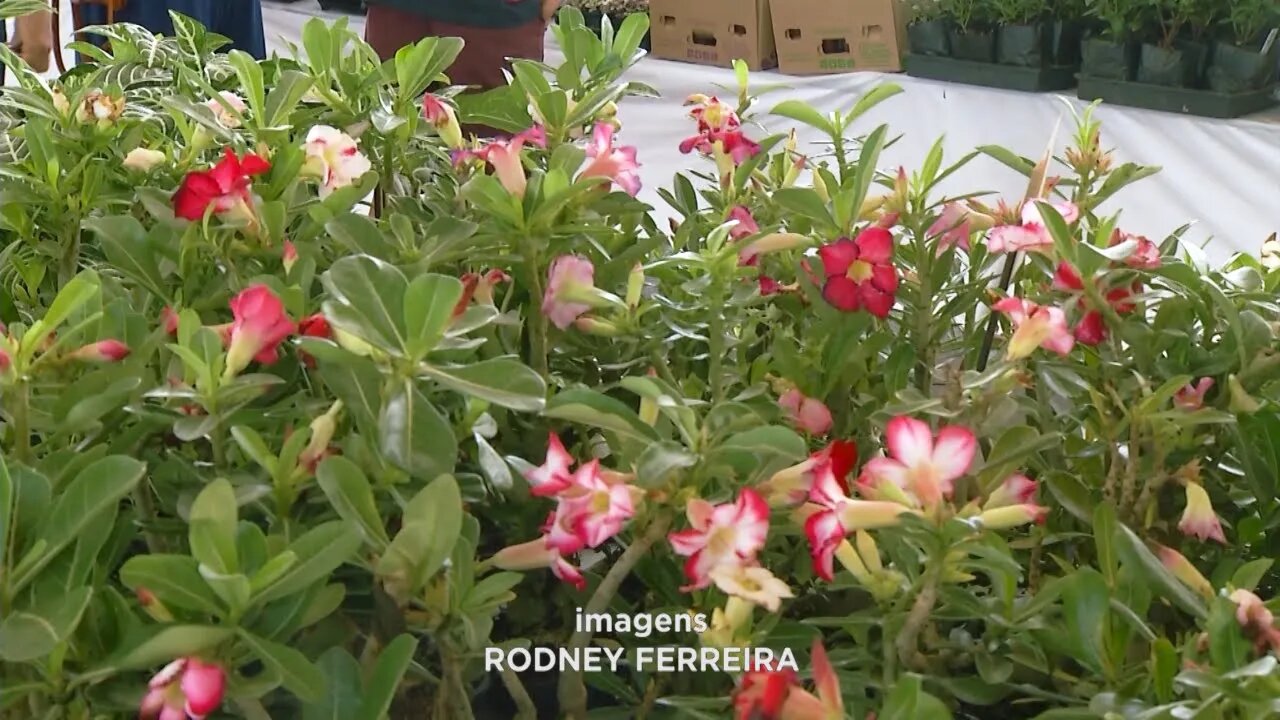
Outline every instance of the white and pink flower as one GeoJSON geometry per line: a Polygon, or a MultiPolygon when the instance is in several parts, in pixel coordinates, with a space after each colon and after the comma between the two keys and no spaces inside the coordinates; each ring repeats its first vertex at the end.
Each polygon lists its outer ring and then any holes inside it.
{"type": "Polygon", "coordinates": [[[580,467],[574,474],[570,485],[558,494],[558,505],[549,517],[545,528],[547,545],[562,554],[570,554],[586,548],[596,548],[620,532],[635,512],[631,486],[620,482],[610,483],[602,475],[598,460],[593,459],[580,467]]]}
{"type": "Polygon", "coordinates": [[[491,559],[493,566],[499,569],[513,571],[524,571],[545,568],[549,568],[556,577],[580,590],[586,588],[586,582],[580,570],[549,545],[546,537],[540,537],[528,542],[506,547],[494,555],[491,559]]]}
{"type": "Polygon", "coordinates": [[[671,533],[669,538],[675,553],[688,558],[683,569],[690,583],[681,589],[686,591],[708,587],[712,582],[711,572],[719,566],[748,566],[754,564],[756,555],[763,547],[767,537],[769,521],[769,510],[763,499],[752,489],[743,489],[735,502],[713,505],[704,500],[697,498],[688,501],[686,511],[691,527],[687,530],[671,533]]]}
{"type": "Polygon", "coordinates": [[[954,489],[954,481],[967,473],[975,457],[977,442],[972,430],[957,426],[942,427],[935,437],[927,422],[901,415],[888,422],[885,436],[889,457],[874,458],[867,462],[858,486],[866,488],[870,496],[902,501],[905,496],[912,505],[928,508],[951,496],[954,489]]]}
{"type": "MultiPolygon", "coordinates": [[[[992,229],[987,239],[988,250],[993,253],[1004,252],[1044,252],[1052,248],[1053,240],[1044,221],[1038,200],[1024,203],[1021,213],[1021,224],[1001,226],[992,229]]],[[[1079,210],[1073,203],[1052,203],[1053,207],[1067,224],[1075,223],[1079,216],[1079,210]]]]}
{"type": "Polygon", "coordinates": [[[243,115],[248,111],[248,107],[244,99],[234,92],[224,91],[218,93],[218,97],[210,99],[204,103],[214,115],[218,123],[226,129],[235,129],[241,127],[243,115]]]}
{"type": "Polygon", "coordinates": [[[504,189],[513,196],[522,198],[527,188],[527,176],[523,162],[523,150],[526,145],[542,148],[546,148],[546,135],[543,127],[535,126],[506,140],[491,140],[478,150],[455,152],[455,164],[459,164],[472,157],[482,160],[492,167],[495,175],[504,189]]]}
{"type": "Polygon", "coordinates": [[[570,468],[574,463],[572,456],[567,452],[558,436],[550,432],[544,464],[528,472],[524,476],[530,485],[532,496],[553,496],[569,488],[573,481],[573,474],[570,468]]]}
{"type": "Polygon", "coordinates": [[[548,281],[542,304],[542,311],[557,328],[566,329],[580,317],[591,309],[590,301],[594,290],[594,266],[587,258],[574,255],[566,255],[555,258],[549,270],[548,281]]]}
{"type": "Polygon", "coordinates": [[[1213,387],[1215,383],[1214,379],[1209,377],[1202,377],[1194,384],[1189,384],[1176,392],[1173,399],[1176,407],[1180,410],[1191,412],[1199,410],[1203,407],[1206,395],[1213,387]]]}
{"type": "Polygon", "coordinates": [[[614,128],[612,124],[600,122],[596,124],[591,141],[586,150],[589,161],[579,174],[579,178],[597,178],[610,181],[631,196],[637,195],[641,187],[641,183],[636,156],[636,148],[629,146],[613,146],[614,128]]]}
{"type": "Polygon", "coordinates": [[[351,185],[371,170],[371,163],[359,150],[357,141],[346,133],[330,126],[318,125],[309,131],[305,141],[306,169],[321,180],[320,197],[326,197],[334,191],[351,185]]]}
{"type": "Polygon", "coordinates": [[[864,500],[850,498],[841,486],[828,463],[823,463],[814,469],[814,482],[810,495],[811,505],[806,507],[805,533],[810,545],[815,571],[821,577],[829,581],[834,579],[834,559],[837,551],[844,542],[847,535],[858,530],[869,530],[898,525],[903,514],[918,514],[917,510],[898,502],[879,500],[864,500]]]}
{"type": "Polygon", "coordinates": [[[1074,348],[1076,339],[1067,323],[1064,311],[1060,308],[1052,306],[1041,306],[1033,302],[1014,297],[1007,297],[995,303],[993,309],[1008,316],[1015,327],[1006,352],[1007,359],[1014,360],[1028,357],[1038,346],[1065,356],[1074,348]]]}
{"type": "Polygon", "coordinates": [[[779,399],[778,404],[788,415],[790,420],[795,427],[810,435],[819,436],[826,435],[832,427],[833,419],[829,408],[820,400],[806,396],[797,389],[791,388],[782,394],[779,399]]]}
{"type": "Polygon", "coordinates": [[[1215,512],[1210,498],[1203,486],[1195,482],[1187,482],[1185,486],[1186,506],[1178,527],[1183,534],[1196,537],[1201,540],[1211,539],[1224,544],[1226,540],[1218,517],[1215,512]]]}
{"type": "Polygon", "coordinates": [[[142,701],[139,710],[139,720],[200,720],[216,710],[222,703],[226,680],[224,670],[220,665],[205,662],[195,657],[186,657],[173,661],[154,676],[149,683],[149,689],[142,701]]]}

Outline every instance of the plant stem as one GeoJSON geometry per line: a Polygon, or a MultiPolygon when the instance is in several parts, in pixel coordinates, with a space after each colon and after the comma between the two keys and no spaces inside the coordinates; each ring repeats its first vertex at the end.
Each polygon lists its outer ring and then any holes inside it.
{"type": "Polygon", "coordinates": [[[65,249],[59,267],[59,287],[65,286],[76,274],[79,266],[80,252],[80,225],[77,220],[70,238],[65,241],[65,249]]]}
{"type": "Polygon", "coordinates": [[[916,268],[918,277],[917,322],[914,342],[920,353],[917,369],[917,388],[927,396],[931,396],[932,372],[932,358],[929,349],[931,345],[930,341],[932,314],[932,257],[928,247],[925,232],[916,232],[916,268]]]}
{"type": "MultiPolygon", "coordinates": [[[[672,521],[671,513],[665,511],[655,517],[643,535],[637,538],[616,561],[591,597],[583,611],[587,616],[603,612],[612,601],[622,583],[630,574],[635,565],[648,553],[652,546],[665,536],[672,521]]],[[[566,671],[561,675],[558,692],[562,715],[569,720],[587,720],[587,694],[581,671],[566,671]]],[[[570,639],[567,648],[572,653],[580,651],[591,642],[593,634],[591,630],[576,630],[570,639]]]]}
{"type": "MultiPolygon", "coordinates": [[[[992,312],[990,316],[979,354],[976,370],[981,373],[986,369],[998,324],[998,313],[992,312]]],[[[1016,266],[1019,254],[1015,252],[1010,252],[1007,257],[1002,272],[999,287],[1001,294],[1007,292],[1016,266]]]]}
{"type": "Polygon", "coordinates": [[[32,459],[30,437],[31,433],[29,420],[30,406],[29,386],[25,382],[19,382],[16,387],[16,399],[12,415],[14,439],[14,455],[21,462],[30,463],[32,459]]]}
{"type": "Polygon", "coordinates": [[[918,670],[922,660],[918,646],[919,636],[937,601],[939,585],[943,568],[943,557],[934,557],[926,569],[923,584],[918,595],[896,640],[897,655],[905,667],[918,670]]]}
{"type": "Polygon", "coordinates": [[[709,380],[712,399],[715,404],[723,401],[723,360],[725,333],[722,296],[718,280],[713,281],[711,296],[712,300],[709,306],[711,310],[708,327],[709,360],[709,380]]]}
{"type": "Polygon", "coordinates": [[[530,297],[526,310],[526,322],[530,343],[530,363],[534,370],[545,379],[549,379],[548,339],[547,318],[540,308],[544,292],[536,258],[530,260],[531,265],[526,282],[529,288],[530,297]]]}
{"type": "Polygon", "coordinates": [[[501,673],[501,678],[516,707],[516,715],[514,720],[537,720],[537,710],[534,702],[516,673],[509,667],[504,667],[501,673]]]}

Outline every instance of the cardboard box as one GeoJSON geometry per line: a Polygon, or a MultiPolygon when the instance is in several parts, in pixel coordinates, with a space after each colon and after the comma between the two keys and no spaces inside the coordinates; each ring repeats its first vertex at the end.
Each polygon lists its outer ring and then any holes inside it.
{"type": "Polygon", "coordinates": [[[753,71],[777,67],[777,62],[769,0],[650,0],[651,38],[651,56],[658,58],[731,68],[733,60],[743,59],[753,71]]]}
{"type": "Polygon", "coordinates": [[[906,46],[905,9],[898,0],[773,0],[771,8],[780,72],[798,75],[840,73],[864,70],[898,72],[902,70],[901,55],[906,46]]]}

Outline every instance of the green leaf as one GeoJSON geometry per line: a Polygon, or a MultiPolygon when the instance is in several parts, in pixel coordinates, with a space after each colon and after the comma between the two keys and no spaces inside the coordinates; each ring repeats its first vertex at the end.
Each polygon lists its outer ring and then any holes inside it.
{"type": "Polygon", "coordinates": [[[351,334],[386,352],[402,356],[406,351],[406,340],[403,322],[403,311],[408,282],[403,273],[393,265],[368,256],[353,256],[339,259],[322,275],[321,282],[332,299],[324,303],[324,313],[334,327],[351,334]]]}
{"type": "Polygon", "coordinates": [[[881,710],[877,715],[878,720],[917,720],[917,708],[922,691],[921,680],[919,676],[914,674],[907,674],[899,679],[897,683],[888,694],[881,710]]]}
{"type": "Polygon", "coordinates": [[[648,446],[638,459],[636,473],[637,477],[636,482],[639,487],[650,489],[662,487],[674,472],[692,467],[698,463],[698,457],[688,451],[681,445],[672,441],[662,441],[648,446]]]}
{"type": "Polygon", "coordinates": [[[457,392],[488,401],[497,405],[520,411],[539,412],[546,406],[546,384],[539,374],[519,361],[508,358],[495,358],[464,366],[441,366],[424,363],[419,366],[419,373],[457,392]]]}
{"type": "Polygon", "coordinates": [[[326,386],[342,401],[362,433],[372,437],[377,434],[381,403],[382,376],[373,361],[350,352],[330,342],[312,339],[301,344],[302,349],[317,359],[319,366],[319,373],[326,386]]]}
{"type": "Polygon", "coordinates": [[[143,588],[155,595],[166,606],[217,615],[221,609],[217,598],[199,573],[197,561],[193,558],[181,555],[137,555],[129,559],[120,570],[120,578],[125,586],[136,591],[143,588]]]}
{"type": "Polygon", "coordinates": [[[460,490],[453,476],[443,475],[417,493],[405,508],[401,528],[378,563],[377,574],[408,593],[416,590],[442,567],[460,536],[464,514],[460,490]]]}
{"type": "Polygon", "coordinates": [[[1244,634],[1236,618],[1237,605],[1227,598],[1215,598],[1205,628],[1209,641],[1209,654],[1214,667],[1223,670],[1234,669],[1243,664],[1252,654],[1253,644],[1244,634]]]}
{"type": "Polygon", "coordinates": [[[653,428],[646,424],[627,406],[614,398],[586,389],[571,389],[557,394],[549,401],[543,414],[547,417],[576,423],[615,433],[622,437],[646,443],[655,442],[659,439],[653,428]]]}
{"type": "Polygon", "coordinates": [[[386,717],[396,693],[417,649],[418,640],[407,634],[402,634],[390,642],[379,656],[369,677],[358,717],[361,720],[382,720],[386,717]]]}
{"type": "Polygon", "coordinates": [[[821,131],[829,138],[835,138],[837,131],[830,121],[810,105],[802,101],[796,100],[786,100],[775,106],[769,113],[796,121],[821,131]]]}
{"type": "Polygon", "coordinates": [[[302,720],[352,720],[360,717],[361,699],[363,695],[360,664],[342,647],[333,647],[320,656],[316,664],[325,677],[325,695],[316,702],[303,705],[302,720]]]}
{"type": "Polygon", "coordinates": [[[222,575],[235,574],[239,568],[236,547],[236,527],[238,520],[238,506],[234,489],[226,479],[220,478],[208,484],[199,494],[191,506],[189,524],[189,541],[192,554],[199,563],[222,575]]]}
{"type": "Polygon", "coordinates": [[[11,613],[0,626],[0,659],[11,662],[26,662],[44,657],[55,650],[58,645],[68,640],[79,624],[90,601],[93,591],[86,586],[64,594],[35,613],[36,608],[11,613]]]}
{"type": "Polygon", "coordinates": [[[768,460],[778,459],[797,462],[807,456],[808,450],[805,440],[791,429],[779,426],[766,426],[752,429],[729,436],[718,448],[724,450],[737,450],[749,452],[760,458],[768,460]]]}
{"type": "Polygon", "coordinates": [[[285,126],[288,122],[291,114],[314,83],[313,79],[306,74],[295,70],[285,70],[276,77],[274,86],[267,95],[263,112],[262,126],[271,128],[285,126]]]}
{"type": "Polygon", "coordinates": [[[1274,563],[1273,558],[1259,558],[1244,564],[1236,570],[1232,577],[1231,583],[1234,587],[1252,591],[1256,589],[1261,583],[1274,563]]]}
{"type": "Polygon", "coordinates": [[[388,260],[395,258],[398,253],[397,247],[391,243],[373,220],[363,215],[351,214],[342,214],[325,223],[325,231],[333,238],[353,252],[388,260]]]}
{"type": "Polygon", "coordinates": [[[1180,663],[1177,650],[1167,638],[1159,637],[1152,647],[1151,670],[1152,679],[1157,699],[1162,703],[1172,702],[1174,691],[1174,680],[1177,674],[1180,663]]]}
{"type": "Polygon", "coordinates": [[[81,533],[104,513],[114,513],[120,500],[131,492],[142,478],[146,468],[142,462],[123,456],[108,456],[92,463],[81,470],[60,494],[43,524],[40,540],[44,548],[38,560],[34,561],[19,574],[16,569],[12,578],[10,592],[15,594],[35,578],[39,571],[79,537],[81,533]]]}
{"type": "MultiPolygon", "coordinates": [[[[15,500],[16,494],[13,481],[6,464],[3,453],[0,453],[0,558],[9,558],[10,528],[16,526],[15,509],[15,500]]],[[[1,565],[5,561],[0,561],[1,565]]]]}
{"type": "Polygon", "coordinates": [[[415,360],[423,357],[438,344],[451,320],[453,311],[463,292],[463,285],[457,278],[436,274],[425,274],[414,278],[405,291],[403,309],[404,325],[406,329],[406,353],[415,360]]]}
{"type": "Polygon", "coordinates": [[[278,463],[277,457],[268,448],[258,432],[247,426],[238,425],[231,428],[231,434],[233,438],[245,454],[257,464],[266,470],[271,475],[275,476],[278,463]]]}
{"type": "Polygon", "coordinates": [[[1114,507],[1110,504],[1103,502],[1095,510],[1093,520],[1093,533],[1098,555],[1098,565],[1110,589],[1118,590],[1119,561],[1116,552],[1115,546],[1118,521],[1114,507]]]}
{"type": "Polygon", "coordinates": [[[116,671],[148,668],[169,662],[178,657],[193,655],[219,644],[232,635],[233,631],[228,628],[193,625],[167,625],[160,627],[146,638],[90,674],[94,676],[110,674],[116,671]]]}
{"type": "Polygon", "coordinates": [[[297,560],[273,582],[256,594],[253,599],[255,603],[266,603],[306,589],[326,577],[355,554],[362,544],[361,536],[354,526],[344,521],[332,521],[317,526],[290,544],[287,549],[295,555],[297,560]]]}
{"type": "Polygon", "coordinates": [[[1187,612],[1201,619],[1208,618],[1208,611],[1201,597],[1182,583],[1168,571],[1137,535],[1125,525],[1119,525],[1116,535],[1118,548],[1126,564],[1131,564],[1152,582],[1153,588],[1187,612]]]}
{"type": "Polygon", "coordinates": [[[396,387],[382,410],[379,420],[380,446],[387,460],[411,475],[420,478],[432,477],[444,473],[451,472],[456,462],[457,442],[449,422],[411,381],[407,380],[396,387]]]}
{"type": "Polygon", "coordinates": [[[855,120],[879,104],[892,97],[903,92],[902,86],[892,83],[887,83],[878,86],[863,94],[844,118],[845,129],[855,120]]]}
{"type": "Polygon", "coordinates": [[[85,228],[98,234],[102,249],[112,266],[158,297],[168,298],[155,253],[149,244],[146,230],[136,218],[128,215],[92,218],[84,222],[85,228]]]}
{"type": "Polygon", "coordinates": [[[252,111],[251,121],[256,121],[256,125],[260,127],[267,127],[263,124],[265,112],[265,86],[262,69],[253,57],[240,50],[232,50],[225,57],[234,68],[239,81],[238,88],[245,96],[247,105],[252,111]]]}
{"type": "Polygon", "coordinates": [[[341,456],[326,458],[316,469],[317,482],[339,517],[359,527],[366,542],[370,543],[379,553],[384,550],[389,541],[375,502],[371,486],[363,471],[353,461],[341,456]]]}
{"type": "Polygon", "coordinates": [[[279,677],[284,687],[305,703],[318,703],[325,695],[325,674],[300,652],[294,649],[256,636],[246,631],[240,631],[239,637],[268,669],[279,677]]]}
{"type": "Polygon", "coordinates": [[[73,278],[59,291],[39,322],[21,339],[24,352],[30,352],[37,348],[42,347],[45,340],[74,313],[100,293],[100,279],[93,271],[85,270],[73,278]]]}
{"type": "Polygon", "coordinates": [[[1107,618],[1110,608],[1109,590],[1103,576],[1092,568],[1083,568],[1075,572],[1063,592],[1063,604],[1068,636],[1077,653],[1076,659],[1097,673],[1109,675],[1110,669],[1104,666],[1105,650],[1104,645],[1107,632],[1107,618]]]}

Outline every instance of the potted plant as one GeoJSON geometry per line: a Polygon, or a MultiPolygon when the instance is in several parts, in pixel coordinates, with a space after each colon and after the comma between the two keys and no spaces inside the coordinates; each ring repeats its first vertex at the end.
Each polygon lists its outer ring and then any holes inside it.
{"type": "Polygon", "coordinates": [[[948,57],[952,55],[949,32],[949,18],[942,0],[907,0],[906,7],[911,19],[907,27],[909,46],[912,54],[917,55],[948,57]]]}
{"type": "Polygon", "coordinates": [[[1214,55],[1207,71],[1207,83],[1212,90],[1224,93],[1237,93],[1263,89],[1274,81],[1277,64],[1277,41],[1268,33],[1280,13],[1280,4],[1275,0],[1235,0],[1226,11],[1222,22],[1228,30],[1228,37],[1216,45],[1214,55]]]}
{"type": "Polygon", "coordinates": [[[1200,7],[1204,0],[1149,0],[1149,12],[1156,19],[1158,34],[1156,43],[1144,42],[1141,47],[1137,76],[1138,82],[1175,87],[1194,87],[1201,76],[1207,57],[1207,47],[1191,38],[1197,20],[1205,11],[1200,7]]]}
{"type": "Polygon", "coordinates": [[[950,31],[952,55],[958,59],[994,63],[996,51],[996,27],[992,21],[994,17],[990,0],[944,0],[944,8],[954,23],[950,31]]]}
{"type": "MultiPolygon", "coordinates": [[[[607,17],[616,30],[629,15],[649,13],[649,0],[568,0],[565,4],[579,9],[583,13],[585,26],[598,34],[601,28],[603,18],[607,17]]],[[[646,50],[650,49],[650,41],[647,33],[641,43],[641,47],[646,50]]]]}
{"type": "Polygon", "coordinates": [[[1051,15],[1054,19],[1053,30],[1053,53],[1052,64],[1075,67],[1080,66],[1081,46],[1086,24],[1087,5],[1085,0],[1050,0],[1051,15]]]}
{"type": "Polygon", "coordinates": [[[1098,78],[1118,80],[1132,80],[1136,63],[1135,46],[1132,41],[1134,32],[1138,29],[1142,15],[1141,8],[1132,0],[1087,0],[1087,15],[1102,24],[1100,31],[1082,41],[1082,74],[1098,78]]]}
{"type": "Polygon", "coordinates": [[[1047,0],[993,0],[993,7],[1000,30],[997,45],[997,60],[1000,64],[1027,67],[1039,67],[1052,55],[1053,27],[1047,16],[1049,8],[1047,0]]]}

